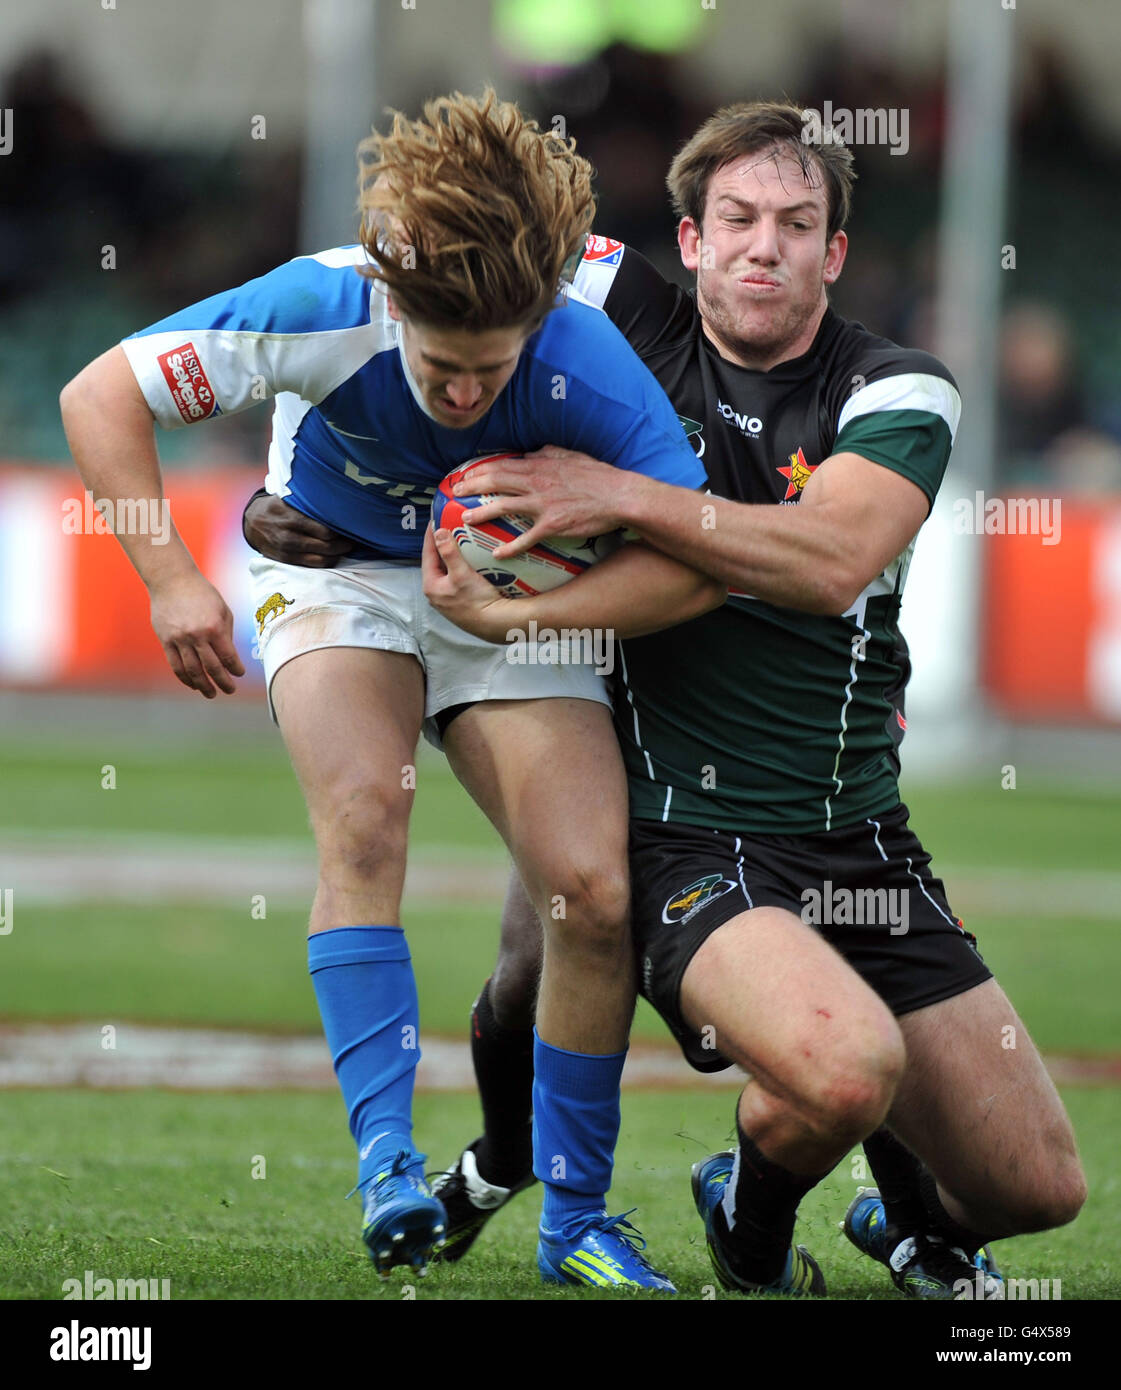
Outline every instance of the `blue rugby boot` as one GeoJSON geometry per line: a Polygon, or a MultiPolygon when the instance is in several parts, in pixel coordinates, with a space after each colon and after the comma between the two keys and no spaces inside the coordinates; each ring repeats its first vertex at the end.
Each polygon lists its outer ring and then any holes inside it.
{"type": "Polygon", "coordinates": [[[542,1227],[539,1232],[538,1265],[544,1283],[654,1289],[676,1294],[676,1288],[668,1278],[655,1270],[642,1253],[647,1244],[639,1232],[626,1218],[630,1211],[610,1218],[604,1214],[586,1226],[577,1237],[567,1239],[542,1227]]]}
{"type": "Polygon", "coordinates": [[[433,1197],[424,1178],[409,1172],[411,1167],[421,1164],[425,1157],[402,1149],[395,1156],[388,1170],[376,1174],[365,1187],[362,1237],[378,1274],[385,1279],[394,1266],[407,1265],[424,1275],[430,1257],[442,1243],[446,1224],[446,1213],[440,1201],[433,1197]]]}
{"type": "Polygon", "coordinates": [[[846,1236],[861,1251],[887,1267],[897,1288],[911,1298],[941,1301],[965,1299],[1000,1299],[1004,1297],[1004,1281],[989,1246],[982,1247],[972,1259],[960,1248],[949,1246],[937,1236],[925,1232],[908,1236],[888,1224],[879,1189],[859,1188],[846,1213],[842,1227],[846,1236]]]}
{"type": "Polygon", "coordinates": [[[692,1187],[694,1203],[704,1223],[707,1245],[712,1266],[721,1285],[731,1291],[750,1293],[769,1293],[800,1296],[825,1296],[826,1284],[819,1266],[804,1246],[790,1247],[782,1275],[769,1285],[744,1280],[734,1270],[727,1248],[726,1221],[721,1207],[733,1169],[735,1156],[730,1150],[712,1155],[692,1166],[692,1187]]]}

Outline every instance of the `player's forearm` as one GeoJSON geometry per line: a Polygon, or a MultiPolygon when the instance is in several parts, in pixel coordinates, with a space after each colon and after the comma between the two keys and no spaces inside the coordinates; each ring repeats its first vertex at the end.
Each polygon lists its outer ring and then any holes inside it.
{"type": "Polygon", "coordinates": [[[771,602],[813,613],[841,614],[861,589],[855,556],[848,556],[837,528],[831,524],[826,507],[757,505],[736,502],[643,478],[630,479],[618,509],[625,523],[649,544],[733,589],[771,602]]]}
{"type": "Polygon", "coordinates": [[[721,605],[726,597],[726,586],[642,544],[628,544],[566,585],[535,597],[517,600],[513,610],[522,622],[536,621],[538,627],[610,630],[618,639],[640,636],[687,621],[721,605]]]}
{"type": "Polygon", "coordinates": [[[152,416],[131,375],[123,382],[119,362],[107,361],[107,356],[90,365],[64,388],[59,400],[62,420],[73,459],[85,486],[96,502],[106,498],[114,504],[114,532],[141,577],[150,589],[196,569],[192,558],[172,525],[164,498],[152,416]],[[136,516],[138,511],[153,523],[130,534],[121,516],[136,516]],[[140,504],[130,508],[119,503],[140,504]]]}

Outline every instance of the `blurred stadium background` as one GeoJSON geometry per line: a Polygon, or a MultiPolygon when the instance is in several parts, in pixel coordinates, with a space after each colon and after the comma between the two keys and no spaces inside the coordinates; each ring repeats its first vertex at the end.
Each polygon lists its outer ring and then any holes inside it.
{"type": "MultiPolygon", "coordinates": [[[[922,534],[903,611],[915,664],[903,792],[951,895],[1051,1061],[1085,1146],[1093,1197],[1074,1231],[1009,1243],[1024,1270],[1066,1275],[1066,1297],[1114,1297],[1121,1020],[1115,1001],[1121,930],[1121,244],[1121,12],[1111,0],[986,7],[969,0],[380,0],[121,1],[42,0],[6,15],[0,38],[0,803],[0,1086],[6,1086],[0,1167],[12,1277],[2,1295],[51,1298],[74,1273],[154,1274],[151,1240],[172,1251],[176,1296],[368,1296],[352,1214],[333,1201],[349,1184],[350,1154],[307,979],[302,936],[315,865],[299,793],[265,711],[256,661],[236,697],[207,704],[177,686],[148,627],[146,595],[111,536],[64,533],[63,502],[83,496],[58,422],[58,389],[94,355],[162,315],[300,254],[354,239],[352,148],[387,105],[414,111],[426,96],[493,83],[549,126],[558,116],[599,170],[597,231],[628,242],[680,278],[663,176],[676,147],[719,103],[786,94],[804,106],[907,111],[907,151],[860,145],[849,263],[833,297],[838,310],[903,343],[939,351],[961,380],[967,413],[941,505],[922,534]],[[1061,503],[1061,536],[960,534],[952,504],[977,493],[1061,503]],[[250,1180],[251,1156],[274,1155],[270,1184],[250,1180]],[[276,1256],[270,1268],[237,1254],[263,1244],[276,1256]]],[[[442,1161],[475,1132],[474,1100],[436,1090],[467,1085],[457,1040],[492,958],[505,864],[499,843],[436,757],[422,751],[406,920],[418,966],[426,1042],[419,1138],[442,1161]]],[[[642,1011],[635,1035],[648,1049],[626,1104],[620,1164],[656,1249],[685,1251],[663,1263],[692,1291],[711,1277],[696,1244],[682,1165],[728,1139],[730,1096],[676,1063],[658,1020],[642,1011]]],[[[242,656],[253,650],[239,513],[262,475],[270,412],[264,408],[160,439],[174,519],[195,555],[235,610],[242,656]]],[[[442,1271],[430,1295],[525,1297],[532,1291],[530,1201],[472,1273],[442,1271]]],[[[860,1171],[841,1167],[810,1205],[853,1297],[884,1292],[833,1229],[860,1171]]]]}

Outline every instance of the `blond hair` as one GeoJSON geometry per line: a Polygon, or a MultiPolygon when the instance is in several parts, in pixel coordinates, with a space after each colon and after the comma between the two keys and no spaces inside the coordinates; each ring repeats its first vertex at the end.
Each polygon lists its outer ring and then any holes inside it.
{"type": "Polygon", "coordinates": [[[383,283],[405,317],[435,327],[457,327],[474,331],[523,325],[535,329],[555,304],[563,267],[580,252],[594,216],[591,164],[575,153],[575,142],[541,130],[512,103],[501,101],[489,87],[480,100],[457,93],[426,102],[422,119],[414,121],[395,111],[389,134],[373,133],[358,145],[361,239],[372,264],[363,273],[383,283]]]}

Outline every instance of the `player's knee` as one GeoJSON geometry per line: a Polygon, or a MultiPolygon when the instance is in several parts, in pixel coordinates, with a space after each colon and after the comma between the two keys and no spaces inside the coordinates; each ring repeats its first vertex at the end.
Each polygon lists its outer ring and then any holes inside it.
{"type": "Polygon", "coordinates": [[[586,865],[569,868],[548,887],[547,903],[539,905],[545,930],[554,940],[561,938],[584,949],[613,954],[627,945],[629,938],[629,879],[624,862],[620,859],[619,865],[586,865]]]}
{"type": "Polygon", "coordinates": [[[820,1137],[856,1144],[877,1128],[885,1117],[890,1106],[890,1093],[874,1074],[853,1074],[833,1079],[820,1087],[808,1098],[809,1124],[820,1137]]]}
{"type": "Polygon", "coordinates": [[[834,1051],[824,1066],[814,1067],[806,1098],[810,1125],[821,1135],[854,1143],[859,1142],[881,1124],[889,1110],[904,1069],[905,1055],[902,1037],[894,1021],[889,1019],[887,1023],[844,1048],[834,1051]]]}
{"type": "Polygon", "coordinates": [[[320,876],[328,878],[341,873],[349,877],[372,882],[389,866],[399,868],[406,855],[409,808],[403,798],[376,786],[364,784],[332,794],[329,810],[312,817],[320,860],[320,876]]]}

